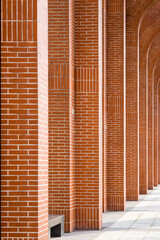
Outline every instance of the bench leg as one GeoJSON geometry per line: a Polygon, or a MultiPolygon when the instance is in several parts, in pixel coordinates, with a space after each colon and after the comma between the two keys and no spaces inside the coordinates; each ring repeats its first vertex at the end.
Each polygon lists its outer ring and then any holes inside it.
{"type": "Polygon", "coordinates": [[[51,234],[51,238],[56,237],[61,237],[61,224],[57,224],[57,225],[50,228],[51,234]]]}
{"type": "Polygon", "coordinates": [[[49,227],[48,232],[48,240],[50,240],[51,236],[51,231],[49,227]]]}

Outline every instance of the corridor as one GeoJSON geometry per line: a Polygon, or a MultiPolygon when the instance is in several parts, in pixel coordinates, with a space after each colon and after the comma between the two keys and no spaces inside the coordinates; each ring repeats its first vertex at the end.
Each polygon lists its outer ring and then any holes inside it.
{"type": "Polygon", "coordinates": [[[160,239],[160,185],[153,190],[149,190],[147,195],[140,195],[139,202],[134,201],[127,201],[127,206],[125,212],[107,212],[103,214],[103,228],[101,232],[97,231],[76,231],[72,233],[64,235],[61,239],[64,240],[112,240],[110,239],[119,240],[117,239],[126,240],[132,239],[136,240],[149,239],[147,240],[156,239],[160,239]]]}
{"type": "Polygon", "coordinates": [[[160,0],[0,0],[1,4],[1,240],[50,240],[52,235],[57,236],[65,234],[60,240],[154,239],[160,239],[160,0]]]}

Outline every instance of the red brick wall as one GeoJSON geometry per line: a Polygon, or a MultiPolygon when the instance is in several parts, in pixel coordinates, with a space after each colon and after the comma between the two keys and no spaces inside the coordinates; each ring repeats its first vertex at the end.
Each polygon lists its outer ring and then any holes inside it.
{"type": "Polygon", "coordinates": [[[148,95],[148,91],[147,89],[148,87],[146,79],[146,75],[148,70],[148,66],[147,62],[148,58],[148,46],[144,45],[143,40],[143,34],[145,30],[148,23],[147,19],[151,20],[147,13],[144,17],[139,29],[139,81],[139,190],[140,194],[147,194],[148,186],[148,126],[147,122],[148,116],[148,108],[147,103],[148,95]]]}
{"type": "MultiPolygon", "coordinates": [[[[139,71],[139,84],[140,82],[139,89],[139,188],[140,194],[147,194],[148,186],[148,137],[148,131],[147,120],[148,116],[147,105],[148,92],[147,89],[146,74],[147,70],[146,70],[148,67],[146,63],[146,51],[142,51],[140,52],[139,71]]],[[[143,48],[143,43],[144,42],[140,43],[140,49],[143,48]]]]}
{"type": "Polygon", "coordinates": [[[154,91],[153,72],[153,65],[151,68],[149,64],[148,75],[148,189],[153,189],[154,183],[154,137],[153,133],[154,127],[154,114],[153,110],[154,106],[153,104],[154,94],[153,89],[154,91]]]}
{"type": "Polygon", "coordinates": [[[157,106],[158,102],[158,84],[155,78],[154,80],[154,186],[157,186],[158,184],[158,104],[157,106]]]}
{"type": "Polygon", "coordinates": [[[102,169],[103,189],[102,191],[103,195],[103,211],[105,212],[107,209],[107,87],[107,81],[106,83],[107,77],[107,2],[108,1],[104,0],[102,2],[102,14],[103,12],[102,19],[102,31],[103,29],[102,41],[103,45],[102,46],[103,49],[102,54],[103,61],[102,84],[102,115],[102,128],[103,126],[102,135],[102,169]]]}
{"type": "MultiPolygon", "coordinates": [[[[152,145],[152,141],[148,143],[148,106],[148,87],[146,79],[148,70],[148,64],[151,65],[153,57],[159,46],[159,39],[155,33],[155,26],[153,26],[157,20],[159,15],[160,3],[157,3],[144,15],[139,28],[139,40],[140,38],[139,45],[139,100],[140,98],[139,107],[139,162],[139,173],[140,189],[140,193],[147,193],[148,185],[148,144],[152,150],[153,146],[152,145]]],[[[155,163],[157,162],[156,157],[154,157],[155,163]]],[[[157,164],[155,164],[155,168],[157,168],[157,164]]]]}
{"type": "MultiPolygon", "coordinates": [[[[49,60],[50,64],[49,77],[49,213],[65,214],[65,231],[72,231],[75,227],[75,219],[77,222],[77,228],[81,228],[82,219],[84,220],[83,227],[88,228],[101,228],[102,198],[102,184],[100,179],[102,167],[101,138],[101,124],[99,124],[99,117],[101,113],[98,108],[102,102],[101,100],[99,104],[99,87],[101,83],[97,81],[100,75],[97,70],[99,62],[98,41],[98,1],[92,2],[91,6],[87,1],[80,5],[78,1],[71,1],[69,5],[66,1],[49,1],[49,60]],[[87,96],[89,101],[81,104],[86,112],[88,123],[84,122],[88,146],[95,145],[91,151],[91,163],[88,159],[87,173],[79,164],[84,154],[84,148],[80,160],[77,156],[77,146],[83,140],[83,148],[87,145],[84,139],[77,139],[78,134],[82,135],[83,131],[77,129],[80,125],[77,113],[78,107],[78,99],[79,89],[77,80],[81,80],[80,94],[87,96]],[[91,184],[91,179],[87,177],[82,180],[78,176],[81,171],[89,176],[90,167],[94,161],[95,163],[91,169],[91,176],[95,178],[95,184],[91,184]],[[76,77],[76,85],[74,88],[74,62],[76,58],[76,75],[80,67],[86,66],[90,68],[81,69],[81,74],[80,78],[76,77]],[[84,32],[84,27],[87,28],[84,19],[77,21],[79,15],[84,14],[84,9],[86,9],[88,24],[87,32],[84,32]],[[74,89],[76,92],[76,136],[74,127],[75,123],[74,108],[75,103],[74,96],[74,89]],[[95,102],[95,106],[90,117],[90,105],[93,98],[95,102]],[[74,174],[75,163],[74,150],[76,145],[76,181],[74,174]],[[75,186],[76,188],[77,208],[75,217],[75,186]],[[96,206],[92,218],[90,215],[94,205],[96,206]],[[90,137],[90,129],[91,123],[94,127],[90,137]],[[87,201],[82,196],[84,188],[87,201]],[[89,138],[92,136],[95,137],[90,142],[89,138]],[[81,44],[86,44],[83,49],[81,44]],[[74,10],[76,13],[74,22],[74,10]],[[82,207],[86,214],[82,213],[82,207]],[[95,18],[90,14],[92,11],[95,18]],[[63,10],[65,7],[65,13],[63,10]]],[[[86,121],[81,108],[81,120],[86,121]]],[[[87,151],[86,156],[90,158],[87,151]]]]}
{"type": "MultiPolygon", "coordinates": [[[[138,31],[139,24],[147,11],[158,1],[154,2],[150,0],[143,1],[139,0],[128,0],[127,3],[126,33],[127,35],[127,59],[126,63],[127,73],[127,88],[126,86],[127,92],[127,124],[126,135],[127,133],[126,141],[127,143],[126,148],[126,167],[127,177],[126,175],[127,190],[126,194],[127,196],[127,200],[138,200],[139,190],[139,162],[141,167],[144,161],[144,169],[146,169],[146,162],[145,158],[139,158],[139,153],[142,157],[142,145],[144,142],[144,149],[146,144],[145,143],[142,134],[143,134],[142,123],[139,124],[139,120],[141,121],[142,117],[142,111],[140,106],[140,119],[139,116],[139,70],[139,63],[138,59],[139,57],[138,55],[140,47],[138,50],[139,43],[138,45],[139,36],[137,35],[138,31]],[[139,150],[139,140],[140,142],[140,153],[139,150]],[[138,134],[140,129],[140,135],[138,134]]],[[[143,25],[143,32],[147,28],[151,21],[143,25]]],[[[145,102],[145,98],[141,94],[140,105],[144,98],[145,102]]],[[[142,185],[142,175],[140,181],[142,185]]],[[[144,178],[146,179],[146,174],[144,174],[144,178]]],[[[147,40],[147,33],[145,37],[147,40]]],[[[141,189],[143,188],[141,184],[141,189]]],[[[142,90],[140,87],[140,91],[142,90]]]]}
{"type": "MultiPolygon", "coordinates": [[[[160,184],[160,121],[158,121],[158,184],[160,184]]],[[[160,81],[159,79],[158,88],[158,119],[160,119],[160,81]]]]}
{"type": "Polygon", "coordinates": [[[48,107],[48,89],[47,73],[48,69],[47,52],[47,8],[46,1],[29,0],[19,1],[10,1],[2,0],[2,19],[1,52],[2,50],[1,61],[2,72],[1,99],[2,107],[1,111],[2,117],[1,133],[2,133],[1,177],[2,203],[1,207],[2,215],[2,222],[1,239],[28,239],[32,240],[43,239],[48,239],[48,174],[47,170],[48,166],[48,137],[48,107]]]}
{"type": "Polygon", "coordinates": [[[125,109],[125,64],[125,23],[124,21],[125,17],[125,1],[120,0],[116,2],[108,1],[107,24],[107,43],[108,47],[107,56],[107,118],[107,210],[125,210],[126,199],[125,180],[126,182],[125,163],[125,109]]]}
{"type": "MultiPolygon", "coordinates": [[[[159,57],[160,52],[159,48],[160,34],[155,34],[155,36],[152,34],[154,36],[152,41],[151,42],[148,52],[148,66],[152,67],[152,70],[150,71],[153,71],[153,69],[159,57]]],[[[154,162],[155,162],[155,169],[154,167],[155,171],[157,167],[156,166],[157,165],[156,152],[155,153],[154,162]]],[[[156,151],[156,142],[154,145],[154,151],[156,151]]],[[[156,135],[156,132],[153,134],[156,135]]],[[[155,181],[157,178],[156,176],[155,181]]]]}
{"type": "Polygon", "coordinates": [[[126,200],[138,200],[139,193],[147,193],[148,185],[151,190],[160,180],[160,130],[158,116],[160,117],[160,103],[157,84],[160,76],[159,63],[160,2],[154,5],[152,0],[119,0],[115,1],[109,0],[47,0],[2,0],[2,101],[2,128],[2,240],[13,239],[28,239],[33,240],[48,239],[48,209],[50,214],[65,214],[65,232],[72,232],[75,228],[82,229],[102,229],[102,211],[111,210],[125,210],[126,200]],[[48,166],[48,136],[49,138],[49,169],[48,166]],[[49,172],[49,188],[48,185],[48,170],[49,172]],[[48,114],[49,116],[49,130],[48,127],[48,114]]]}
{"type": "Polygon", "coordinates": [[[82,1],[76,0],[75,3],[75,52],[76,66],[77,68],[82,67],[97,67],[98,65],[98,13],[98,0],[91,1],[87,0],[82,1]]]}
{"type": "Polygon", "coordinates": [[[77,228],[101,229],[102,225],[102,121],[101,123],[102,115],[102,72],[102,58],[101,60],[102,43],[99,37],[102,33],[102,6],[99,6],[99,12],[98,9],[98,3],[102,2],[96,0],[92,1],[84,0],[86,1],[75,0],[75,54],[76,64],[75,81],[76,103],[76,146],[75,151],[76,155],[76,204],[77,228]],[[98,14],[100,18],[98,19],[98,14]]]}
{"type": "Polygon", "coordinates": [[[49,3],[49,77],[49,214],[65,214],[65,231],[68,232],[72,231],[75,227],[75,204],[74,161],[74,124],[75,120],[74,109],[74,1],[67,2],[63,0],[57,1],[50,0],[49,3]]]}
{"type": "MultiPolygon", "coordinates": [[[[149,188],[153,189],[154,183],[155,185],[157,181],[157,177],[154,173],[156,168],[157,168],[157,159],[155,155],[154,157],[155,149],[156,151],[154,140],[154,91],[154,85],[153,70],[155,62],[153,60],[152,62],[153,54],[152,52],[152,56],[151,53],[149,57],[148,82],[148,92],[149,96],[148,101],[148,112],[149,110],[148,123],[149,128],[148,131],[148,154],[149,170],[148,174],[149,180],[149,188]]],[[[154,5],[149,13],[150,13],[150,25],[145,31],[145,35],[144,33],[143,40],[143,41],[145,45],[147,41],[154,44],[156,43],[156,36],[158,35],[159,31],[159,23],[160,3],[158,3],[154,5]],[[155,19],[154,21],[152,20],[155,19]]],[[[159,45],[158,41],[156,45],[159,45]]],[[[156,50],[152,51],[153,53],[156,50]]]]}
{"type": "Polygon", "coordinates": [[[159,68],[160,60],[159,57],[155,64],[153,75],[154,85],[154,186],[157,186],[158,184],[158,121],[159,123],[158,116],[158,87],[160,75],[160,70],[159,68]]]}
{"type": "Polygon", "coordinates": [[[126,125],[126,192],[127,200],[138,200],[139,192],[139,164],[138,141],[138,123],[139,125],[138,108],[139,105],[138,100],[138,90],[137,67],[137,37],[137,32],[127,32],[127,60],[126,87],[126,99],[127,97],[126,106],[126,112],[127,110],[126,118],[127,116],[126,125]]]}

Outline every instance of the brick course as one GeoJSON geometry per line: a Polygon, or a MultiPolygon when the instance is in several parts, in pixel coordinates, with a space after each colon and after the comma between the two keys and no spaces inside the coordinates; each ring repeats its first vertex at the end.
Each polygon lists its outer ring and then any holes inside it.
{"type": "Polygon", "coordinates": [[[102,225],[102,145],[102,1],[96,1],[98,0],[90,1],[87,0],[83,1],[77,0],[75,3],[75,63],[76,69],[75,74],[76,110],[75,108],[76,126],[75,152],[76,162],[76,167],[75,171],[76,177],[76,199],[77,228],[101,229],[102,225]]]}
{"type": "MultiPolygon", "coordinates": [[[[160,134],[160,121],[158,121],[158,184],[160,184],[160,151],[159,153],[160,145],[160,136],[159,138],[160,134]]],[[[158,120],[160,117],[160,81],[159,79],[158,86],[158,120]]]]}
{"type": "Polygon", "coordinates": [[[2,118],[1,127],[2,131],[1,176],[1,183],[2,197],[1,201],[2,221],[1,239],[27,239],[34,240],[47,238],[48,234],[48,90],[48,72],[48,63],[47,59],[48,51],[47,46],[48,42],[47,31],[48,14],[47,9],[47,1],[26,0],[22,1],[10,1],[2,0],[2,13],[1,58],[1,87],[2,91],[1,100],[1,110],[2,118]]]}
{"type": "Polygon", "coordinates": [[[75,230],[75,176],[75,164],[74,135],[75,130],[74,125],[75,120],[74,107],[75,103],[74,90],[74,1],[67,2],[63,0],[58,1],[48,0],[49,16],[49,214],[65,214],[65,231],[68,232],[75,230]]]}
{"type": "MultiPolygon", "coordinates": [[[[154,158],[156,164],[156,156],[154,157],[152,155],[152,151],[154,143],[152,145],[152,141],[153,140],[149,141],[148,136],[148,117],[151,117],[150,112],[148,112],[148,94],[151,88],[148,85],[146,78],[148,78],[149,65],[154,65],[154,61],[152,61],[154,58],[155,52],[157,52],[159,45],[159,35],[160,34],[156,35],[152,33],[157,29],[152,26],[153,21],[155,23],[159,14],[159,2],[153,6],[151,10],[146,13],[141,22],[139,33],[140,42],[139,45],[139,79],[140,83],[139,88],[139,96],[140,100],[139,105],[139,111],[140,115],[139,122],[140,133],[139,138],[139,151],[140,157],[139,168],[140,193],[147,193],[148,185],[148,170],[153,168],[151,164],[153,161],[150,159],[154,158]],[[149,161],[149,168],[148,167],[148,159],[149,161]],[[149,152],[149,157],[148,155],[149,152]]],[[[155,167],[157,170],[157,163],[155,167]]],[[[149,173],[149,179],[150,177],[150,171],[149,173]]],[[[150,132],[149,135],[150,137],[150,132]]]]}
{"type": "Polygon", "coordinates": [[[119,1],[115,2],[111,1],[108,1],[107,11],[107,42],[108,46],[107,57],[107,119],[107,210],[124,210],[126,203],[126,177],[125,170],[126,172],[125,145],[125,113],[125,87],[126,83],[125,68],[125,39],[125,1],[119,1]]]}

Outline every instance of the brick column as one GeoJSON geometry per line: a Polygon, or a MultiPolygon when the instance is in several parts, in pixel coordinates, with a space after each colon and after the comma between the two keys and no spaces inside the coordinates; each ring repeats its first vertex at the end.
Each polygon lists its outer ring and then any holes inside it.
{"type": "MultiPolygon", "coordinates": [[[[160,121],[158,121],[158,184],[160,184],[160,121]]],[[[160,81],[159,79],[158,90],[158,119],[160,119],[160,81]]]]}
{"type": "Polygon", "coordinates": [[[102,128],[103,126],[102,135],[102,175],[103,183],[102,181],[103,191],[103,211],[104,213],[107,209],[107,88],[106,90],[107,82],[107,7],[106,0],[103,0],[102,3],[102,14],[103,12],[102,19],[102,24],[103,22],[102,29],[102,48],[103,46],[102,52],[102,56],[103,62],[102,60],[103,65],[102,77],[102,128]]]}
{"type": "Polygon", "coordinates": [[[148,78],[148,189],[153,189],[154,183],[154,111],[153,107],[154,91],[154,87],[153,68],[151,69],[149,69],[148,78]]]}
{"type": "Polygon", "coordinates": [[[1,54],[1,64],[2,69],[1,80],[1,99],[2,103],[1,108],[2,119],[1,132],[2,143],[1,162],[1,189],[2,193],[1,204],[2,224],[1,235],[1,239],[25,239],[27,240],[48,239],[48,48],[47,23],[48,17],[47,1],[37,0],[12,1],[2,0],[2,12],[1,19],[2,17],[1,54]]]}
{"type": "Polygon", "coordinates": [[[148,70],[148,66],[147,62],[148,60],[148,56],[149,48],[147,51],[147,47],[143,45],[143,41],[140,41],[140,46],[139,67],[139,193],[142,194],[147,194],[148,186],[148,105],[147,107],[148,92],[147,88],[148,88],[147,80],[147,76],[146,75],[148,70]]]}
{"type": "Polygon", "coordinates": [[[115,1],[109,0],[107,8],[108,8],[107,21],[107,44],[108,48],[107,57],[108,60],[107,65],[107,209],[112,211],[117,210],[124,210],[126,203],[126,192],[125,187],[126,177],[125,160],[126,162],[125,153],[125,130],[126,132],[125,123],[125,100],[126,102],[125,93],[125,56],[126,52],[125,47],[125,19],[126,5],[125,1],[121,0],[115,1]]]}
{"type": "Polygon", "coordinates": [[[76,102],[76,204],[77,228],[94,229],[101,229],[102,225],[102,1],[100,0],[86,1],[76,0],[75,7],[75,47],[76,67],[75,80],[76,102]]]}
{"type": "MultiPolygon", "coordinates": [[[[139,76],[140,88],[139,99],[140,97],[139,108],[139,115],[140,113],[139,124],[140,129],[139,136],[139,155],[140,153],[139,162],[140,194],[144,194],[147,193],[148,185],[148,72],[152,72],[153,67],[159,55],[159,48],[160,34],[154,36],[153,38],[153,34],[148,34],[148,38],[144,42],[143,30],[144,26],[149,25],[147,24],[153,17],[154,10],[149,13],[151,14],[148,13],[143,20],[141,24],[140,33],[140,56],[139,67],[140,71],[139,76]]],[[[154,147],[158,144],[156,144],[156,128],[155,131],[155,144],[153,145],[155,150],[155,159],[154,157],[155,163],[155,174],[156,172],[157,166],[156,161],[157,163],[157,159],[156,154],[157,148],[154,147]]],[[[156,85],[157,83],[155,81],[154,88],[155,93],[156,91],[156,85]]],[[[156,113],[156,98],[155,99],[155,115],[156,113]]],[[[156,124],[156,118],[155,120],[155,126],[156,124]]],[[[155,96],[156,97],[156,93],[155,96]]]]}
{"type": "Polygon", "coordinates": [[[74,230],[76,226],[75,205],[75,168],[74,157],[75,153],[74,148],[75,117],[74,113],[75,109],[74,98],[74,0],[69,1],[63,0],[49,0],[48,2],[49,10],[48,8],[49,18],[49,214],[65,214],[65,232],[70,232],[74,230]]]}
{"type": "Polygon", "coordinates": [[[147,155],[148,149],[147,151],[148,143],[147,145],[148,139],[147,130],[148,128],[147,123],[148,117],[147,119],[148,114],[147,109],[147,97],[148,97],[146,77],[146,66],[146,59],[144,51],[143,53],[141,53],[139,65],[140,72],[139,87],[139,190],[140,194],[147,194],[148,186],[148,153],[147,155]]]}
{"type": "Polygon", "coordinates": [[[157,79],[154,79],[154,186],[157,186],[158,184],[158,86],[157,79]]]}
{"type": "Polygon", "coordinates": [[[127,116],[126,125],[126,194],[127,200],[138,200],[139,196],[139,141],[138,136],[139,112],[138,106],[139,106],[139,95],[138,72],[138,61],[137,63],[138,55],[137,57],[138,52],[137,47],[138,49],[138,45],[137,38],[138,40],[137,32],[129,29],[129,26],[127,29],[127,57],[126,92],[126,118],[127,116]]]}
{"type": "Polygon", "coordinates": [[[159,71],[160,62],[160,58],[158,58],[155,64],[153,75],[154,81],[154,186],[157,186],[158,184],[158,171],[159,173],[158,169],[159,165],[158,160],[158,153],[159,155],[158,148],[158,122],[159,124],[158,115],[158,103],[159,85],[160,69],[159,71]]]}

